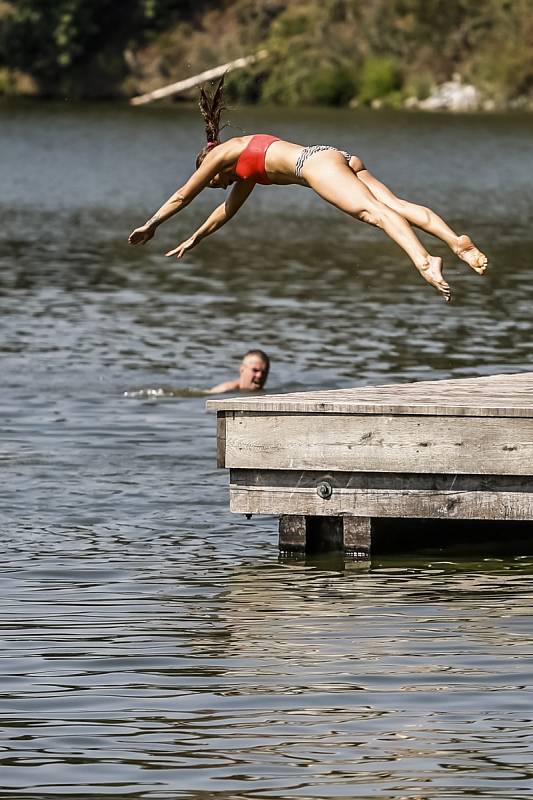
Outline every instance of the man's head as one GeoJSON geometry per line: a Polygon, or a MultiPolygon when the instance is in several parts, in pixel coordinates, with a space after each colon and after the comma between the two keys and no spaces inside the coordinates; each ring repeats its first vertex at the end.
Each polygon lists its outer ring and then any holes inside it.
{"type": "Polygon", "coordinates": [[[239,389],[251,391],[262,389],[266,382],[268,375],[270,363],[268,355],[260,350],[250,350],[244,356],[240,366],[239,389]]]}

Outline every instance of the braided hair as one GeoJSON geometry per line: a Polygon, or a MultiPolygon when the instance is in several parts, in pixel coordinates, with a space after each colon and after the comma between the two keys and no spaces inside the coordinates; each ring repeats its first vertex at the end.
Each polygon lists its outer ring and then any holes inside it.
{"type": "Polygon", "coordinates": [[[212,148],[219,144],[220,122],[222,112],[225,108],[224,103],[224,84],[225,74],[220,79],[215,89],[209,93],[204,86],[200,88],[199,107],[204,120],[207,143],[198,154],[196,161],[196,168],[198,168],[212,148]]]}

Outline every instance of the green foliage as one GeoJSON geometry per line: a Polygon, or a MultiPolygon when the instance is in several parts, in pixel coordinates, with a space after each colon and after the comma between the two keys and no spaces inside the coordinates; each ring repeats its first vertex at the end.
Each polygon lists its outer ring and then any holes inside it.
{"type": "Polygon", "coordinates": [[[225,83],[226,95],[230,103],[249,104],[256,104],[260,99],[263,85],[267,76],[267,70],[264,65],[258,64],[243,70],[238,70],[227,75],[225,83]]]}
{"type": "Polygon", "coordinates": [[[430,95],[432,84],[431,75],[424,71],[423,72],[413,74],[405,83],[403,89],[403,93],[405,97],[414,97],[420,100],[426,99],[430,95]]]}
{"type": "Polygon", "coordinates": [[[348,41],[337,35],[336,24],[344,22],[344,3],[328,1],[323,7],[315,3],[303,2],[292,3],[272,23],[269,35],[263,44],[271,55],[271,67],[261,90],[261,99],[266,102],[284,105],[314,104],[337,105],[347,103],[353,96],[356,84],[355,79],[358,50],[352,38],[348,41]]]}
{"type": "Polygon", "coordinates": [[[368,104],[377,99],[386,97],[399,89],[402,82],[400,72],[396,64],[391,58],[376,56],[369,56],[364,62],[361,71],[359,85],[358,98],[360,102],[368,104]]]}
{"type": "Polygon", "coordinates": [[[533,101],[533,63],[531,56],[533,49],[533,0],[515,0],[511,3],[506,0],[491,0],[491,16],[478,32],[478,46],[474,48],[464,63],[465,74],[499,105],[518,105],[533,101]]]}
{"type": "Polygon", "coordinates": [[[234,102],[267,102],[289,105],[306,104],[347,104],[355,97],[359,103],[399,105],[408,94],[423,98],[433,85],[449,79],[457,71],[500,106],[529,98],[533,108],[533,0],[337,0],[10,0],[0,0],[0,65],[3,69],[0,93],[13,91],[23,76],[44,96],[107,97],[153,88],[265,47],[271,56],[259,64],[228,76],[228,94],[234,102]]]}
{"type": "MultiPolygon", "coordinates": [[[[103,52],[115,50],[114,39],[120,40],[120,20],[110,0],[94,0],[91,4],[78,0],[19,0],[10,15],[4,18],[0,35],[0,49],[4,60],[12,67],[27,71],[34,76],[43,94],[54,94],[68,90],[83,67],[94,71],[93,61],[103,52]]],[[[105,63],[103,79],[115,77],[105,63]]]]}
{"type": "Polygon", "coordinates": [[[353,97],[355,90],[354,74],[348,65],[326,63],[314,68],[296,58],[289,61],[291,69],[287,72],[274,67],[264,82],[261,93],[261,99],[266,102],[284,105],[316,104],[321,105],[344,105],[353,97]]]}
{"type": "Polygon", "coordinates": [[[308,96],[308,102],[324,105],[344,105],[354,96],[355,88],[354,72],[346,65],[340,64],[335,65],[325,64],[314,73],[310,75],[307,88],[308,96]]]}
{"type": "Polygon", "coordinates": [[[11,68],[25,71],[33,77],[44,95],[97,96],[110,96],[116,93],[118,84],[128,71],[124,53],[126,46],[135,41],[139,42],[152,29],[157,28],[165,11],[171,16],[180,6],[182,12],[191,13],[194,6],[192,0],[178,3],[167,0],[55,0],[18,0],[0,20],[0,60],[11,68]]]}
{"type": "Polygon", "coordinates": [[[4,68],[0,68],[0,94],[8,95],[12,95],[14,92],[14,82],[10,72],[4,68]]]}
{"type": "Polygon", "coordinates": [[[276,38],[284,39],[288,40],[305,34],[309,29],[311,21],[306,13],[293,12],[289,9],[287,12],[282,14],[279,18],[275,20],[272,26],[272,36],[276,38]]]}

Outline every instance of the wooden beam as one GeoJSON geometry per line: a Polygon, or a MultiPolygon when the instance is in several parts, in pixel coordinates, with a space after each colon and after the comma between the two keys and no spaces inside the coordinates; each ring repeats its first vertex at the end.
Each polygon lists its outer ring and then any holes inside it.
{"type": "Polygon", "coordinates": [[[262,50],[257,53],[231,61],[200,73],[191,77],[162,87],[147,93],[134,97],[130,99],[130,104],[135,105],[147,104],[156,100],[161,99],[179,94],[195,87],[206,81],[212,80],[232,71],[246,67],[259,61],[267,57],[268,53],[266,50],[262,50]]]}
{"type": "Polygon", "coordinates": [[[346,490],[333,495],[330,501],[322,500],[310,489],[297,492],[289,490],[254,490],[242,488],[230,488],[230,510],[235,513],[255,514],[336,515],[348,515],[367,516],[376,518],[387,517],[496,520],[533,520],[533,498],[531,494],[505,492],[442,492],[423,490],[346,490]]]}
{"type": "Polygon", "coordinates": [[[533,520],[533,480],[530,476],[401,474],[383,473],[324,473],[301,471],[247,470],[230,470],[230,508],[235,513],[317,515],[329,516],[336,515],[381,518],[392,517],[448,519],[509,520],[533,520]],[[330,492],[320,491],[324,485],[329,486],[330,492]]]}

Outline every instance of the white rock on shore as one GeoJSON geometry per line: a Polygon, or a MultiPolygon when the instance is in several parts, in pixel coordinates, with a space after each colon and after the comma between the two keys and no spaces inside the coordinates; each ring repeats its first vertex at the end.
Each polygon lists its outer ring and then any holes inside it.
{"type": "Polygon", "coordinates": [[[430,96],[422,100],[415,97],[409,97],[405,102],[405,107],[426,110],[444,110],[462,112],[479,110],[482,106],[482,99],[478,90],[472,85],[462,83],[460,76],[454,75],[451,80],[433,88],[430,96]]]}

